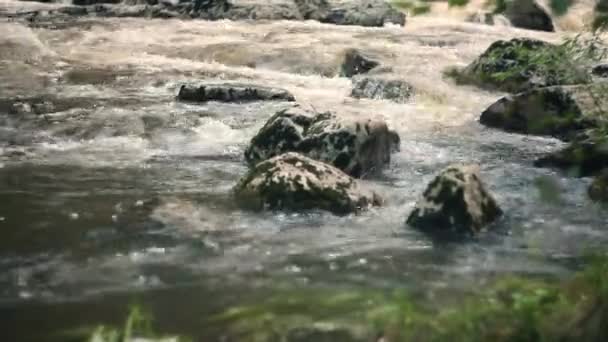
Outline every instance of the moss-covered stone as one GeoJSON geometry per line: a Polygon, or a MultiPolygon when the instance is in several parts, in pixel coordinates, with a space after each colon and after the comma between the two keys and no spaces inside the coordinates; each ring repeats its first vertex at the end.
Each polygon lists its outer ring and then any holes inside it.
{"type": "Polygon", "coordinates": [[[516,93],[536,87],[588,83],[592,80],[585,67],[571,60],[571,57],[566,48],[539,40],[524,38],[516,38],[509,41],[500,40],[492,43],[488,49],[463,70],[454,70],[448,73],[455,78],[458,83],[473,84],[483,88],[496,89],[516,93]]]}
{"type": "Polygon", "coordinates": [[[405,103],[413,96],[414,92],[413,86],[406,81],[398,78],[376,75],[378,76],[362,77],[358,77],[354,79],[353,89],[350,95],[355,98],[384,99],[399,103],[405,103]]]}
{"type": "Polygon", "coordinates": [[[595,175],[601,172],[603,169],[608,168],[608,138],[604,136],[597,136],[581,140],[577,140],[573,142],[568,146],[563,149],[552,153],[539,159],[535,162],[535,166],[540,167],[551,167],[563,170],[573,176],[579,176],[583,177],[595,175]]]}
{"type": "Polygon", "coordinates": [[[432,232],[448,232],[453,231],[473,234],[477,233],[486,225],[492,222],[502,215],[502,211],[494,199],[486,189],[479,177],[478,167],[473,165],[453,165],[444,170],[432,181],[423,194],[423,198],[419,201],[407,220],[409,225],[432,232]]]}
{"type": "Polygon", "coordinates": [[[237,184],[234,190],[236,200],[242,207],[255,210],[272,209],[302,210],[313,209],[320,209],[339,214],[344,214],[354,212],[381,204],[382,200],[377,194],[364,188],[355,180],[333,166],[314,160],[297,153],[290,152],[272,158],[258,164],[237,184]]]}
{"type": "Polygon", "coordinates": [[[595,177],[593,181],[588,190],[589,195],[591,199],[600,202],[604,202],[608,203],[608,169],[604,169],[599,175],[595,177]]]}
{"type": "Polygon", "coordinates": [[[502,129],[506,131],[527,134],[552,136],[568,140],[572,139],[586,130],[602,127],[608,121],[603,109],[608,108],[608,82],[587,85],[569,86],[558,86],[534,89],[515,95],[503,97],[489,107],[481,114],[480,123],[489,127],[502,129]]]}

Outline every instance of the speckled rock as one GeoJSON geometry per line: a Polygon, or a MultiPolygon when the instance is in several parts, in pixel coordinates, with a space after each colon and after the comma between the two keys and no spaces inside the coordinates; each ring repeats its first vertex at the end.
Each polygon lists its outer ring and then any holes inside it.
{"type": "Polygon", "coordinates": [[[453,165],[441,172],[430,184],[425,191],[422,199],[418,201],[415,208],[408,218],[407,223],[414,227],[433,232],[452,232],[474,234],[479,232],[488,224],[496,220],[502,215],[502,211],[492,196],[486,189],[479,177],[478,165],[453,165]]]}
{"type": "Polygon", "coordinates": [[[295,97],[290,93],[287,90],[262,86],[251,84],[226,83],[224,84],[205,84],[197,87],[182,85],[178,94],[177,98],[182,101],[201,102],[213,101],[226,102],[234,102],[267,101],[272,100],[291,101],[295,101],[295,97]]]}
{"type": "Polygon", "coordinates": [[[333,166],[317,161],[297,153],[290,152],[272,158],[258,164],[248,172],[246,176],[241,179],[234,189],[235,198],[241,207],[254,210],[273,209],[300,210],[317,209],[326,210],[338,214],[345,214],[358,211],[376,205],[380,205],[382,201],[378,195],[371,191],[364,189],[357,181],[333,166]]]}
{"type": "Polygon", "coordinates": [[[379,171],[390,162],[390,153],[398,149],[399,143],[399,136],[394,132],[389,130],[385,122],[371,119],[343,120],[330,113],[315,114],[298,106],[278,112],[272,117],[268,121],[251,141],[245,152],[245,157],[249,164],[254,165],[264,160],[286,152],[299,152],[311,158],[328,163],[355,177],[362,177],[368,174],[379,171]]]}
{"type": "Polygon", "coordinates": [[[392,77],[384,76],[366,76],[364,77],[357,77],[353,79],[354,83],[351,96],[355,98],[382,99],[389,100],[398,103],[406,103],[414,94],[413,86],[404,80],[392,77]]]}

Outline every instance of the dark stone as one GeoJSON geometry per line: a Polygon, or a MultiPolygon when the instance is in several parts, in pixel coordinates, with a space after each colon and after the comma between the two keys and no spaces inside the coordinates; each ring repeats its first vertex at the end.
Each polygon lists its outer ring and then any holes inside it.
{"type": "Polygon", "coordinates": [[[503,14],[507,17],[513,26],[521,28],[551,32],[555,31],[552,20],[548,13],[534,0],[505,0],[506,7],[503,14]]]}
{"type": "Polygon", "coordinates": [[[509,41],[500,40],[491,44],[488,49],[469,65],[461,71],[456,72],[456,80],[462,83],[473,84],[485,88],[496,89],[516,93],[539,87],[558,85],[566,85],[590,83],[592,78],[584,67],[564,59],[564,55],[559,53],[556,46],[539,40],[524,38],[516,38],[509,41]],[[543,54],[546,64],[544,68],[540,68],[531,56],[543,54]]]}
{"type": "Polygon", "coordinates": [[[227,83],[223,84],[207,84],[196,87],[191,87],[182,85],[178,94],[177,98],[182,101],[201,102],[213,101],[226,102],[234,102],[238,103],[256,101],[268,101],[272,100],[287,101],[295,101],[295,97],[290,93],[283,89],[260,86],[252,84],[246,84],[227,83]]]}
{"type": "Polygon", "coordinates": [[[390,131],[384,122],[366,119],[348,120],[340,120],[335,116],[329,113],[316,114],[306,111],[299,107],[295,107],[279,112],[272,117],[268,121],[254,137],[245,152],[245,157],[250,165],[254,165],[264,160],[286,152],[299,152],[311,158],[325,162],[335,166],[354,177],[362,177],[379,171],[390,162],[390,153],[399,149],[399,137],[397,133],[390,131]]]}
{"type": "Polygon", "coordinates": [[[425,191],[422,199],[418,201],[415,208],[406,220],[409,225],[426,231],[443,233],[450,232],[473,234],[479,233],[483,227],[496,220],[502,215],[502,211],[492,196],[485,188],[479,177],[478,167],[471,165],[453,165],[441,172],[430,184],[425,191]]]}
{"type": "Polygon", "coordinates": [[[414,91],[412,86],[407,81],[378,76],[371,76],[369,77],[359,77],[354,80],[354,84],[351,96],[355,98],[383,99],[390,100],[397,103],[406,103],[413,95],[414,91]]]}
{"type": "Polygon", "coordinates": [[[583,177],[592,176],[600,173],[603,169],[608,168],[608,139],[605,137],[593,137],[578,141],[575,141],[565,148],[550,154],[537,160],[534,166],[541,167],[550,167],[563,170],[573,176],[578,176],[583,177]]]}
{"type": "Polygon", "coordinates": [[[599,175],[595,177],[593,181],[588,190],[589,197],[595,201],[608,203],[608,169],[603,169],[599,175]]]}
{"type": "Polygon", "coordinates": [[[593,67],[591,73],[592,71],[592,75],[603,78],[608,78],[608,64],[600,64],[593,67]]]}
{"type": "Polygon", "coordinates": [[[489,127],[502,129],[506,131],[527,134],[554,136],[566,140],[570,140],[576,137],[586,130],[599,127],[605,123],[602,113],[604,108],[608,108],[608,84],[601,83],[587,85],[575,86],[558,86],[535,89],[514,95],[503,97],[489,107],[481,114],[480,123],[489,127]]]}
{"type": "Polygon", "coordinates": [[[341,66],[341,71],[340,75],[344,77],[351,77],[355,75],[367,73],[374,68],[380,65],[379,62],[364,54],[360,51],[355,49],[350,49],[345,52],[343,64],[341,66]]]}
{"type": "Polygon", "coordinates": [[[238,204],[244,208],[254,210],[302,210],[317,209],[326,210],[338,214],[346,214],[382,204],[381,198],[375,193],[365,189],[355,180],[333,166],[314,160],[297,153],[289,152],[272,158],[258,164],[248,172],[246,176],[241,179],[234,189],[235,198],[238,204]]]}

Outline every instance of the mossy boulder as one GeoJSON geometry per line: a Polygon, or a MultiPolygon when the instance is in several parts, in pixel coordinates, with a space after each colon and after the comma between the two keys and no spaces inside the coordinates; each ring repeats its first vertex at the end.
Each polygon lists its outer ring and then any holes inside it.
{"type": "Polygon", "coordinates": [[[452,165],[444,170],[430,183],[407,220],[407,223],[411,226],[435,233],[452,232],[470,234],[475,234],[481,231],[485,226],[499,218],[503,213],[491,194],[487,191],[479,176],[478,165],[452,165]]]}
{"type": "Polygon", "coordinates": [[[564,47],[552,44],[539,40],[524,38],[516,38],[508,41],[500,40],[491,44],[488,49],[469,65],[462,70],[453,70],[449,73],[460,83],[476,85],[483,88],[502,90],[508,92],[517,93],[537,87],[582,84],[591,82],[591,77],[585,67],[572,61],[570,56],[564,47]]]}
{"type": "Polygon", "coordinates": [[[381,197],[372,191],[363,188],[357,181],[333,166],[317,161],[297,153],[290,152],[272,158],[258,164],[248,172],[246,176],[241,179],[234,189],[235,197],[240,206],[254,210],[272,209],[299,210],[317,209],[326,210],[338,214],[345,214],[359,211],[382,203],[381,197]]]}
{"type": "Polygon", "coordinates": [[[398,78],[378,75],[376,76],[367,76],[357,77],[353,79],[354,86],[350,95],[355,98],[382,99],[389,100],[398,103],[405,103],[412,98],[414,94],[414,90],[412,85],[406,81],[398,78]]]}
{"type": "Polygon", "coordinates": [[[379,171],[390,162],[391,152],[399,147],[399,136],[394,132],[389,130],[384,121],[360,118],[352,120],[340,119],[330,113],[312,113],[298,106],[277,112],[253,138],[245,153],[245,157],[250,165],[254,165],[262,161],[286,152],[298,152],[316,160],[328,163],[355,177],[362,177],[371,173],[379,171]]]}
{"type": "Polygon", "coordinates": [[[594,179],[588,190],[588,193],[591,199],[595,200],[595,201],[608,203],[608,168],[603,170],[598,176],[597,175],[594,179]]]}
{"type": "Polygon", "coordinates": [[[608,82],[587,85],[569,86],[557,86],[534,89],[514,95],[503,97],[489,107],[481,114],[480,123],[489,127],[502,129],[506,131],[527,134],[552,136],[568,140],[572,139],[585,130],[601,127],[607,121],[603,108],[608,108],[608,82]]]}
{"type": "Polygon", "coordinates": [[[608,137],[604,136],[597,136],[575,141],[565,148],[538,159],[534,164],[538,167],[550,167],[563,170],[572,175],[581,177],[592,176],[600,173],[603,169],[608,168],[608,137]]]}

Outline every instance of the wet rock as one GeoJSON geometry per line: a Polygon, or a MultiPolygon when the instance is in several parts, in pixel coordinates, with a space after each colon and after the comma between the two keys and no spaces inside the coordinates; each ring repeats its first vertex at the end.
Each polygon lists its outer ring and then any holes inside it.
{"type": "Polygon", "coordinates": [[[359,77],[354,80],[354,86],[350,96],[357,98],[382,99],[390,100],[397,103],[405,103],[414,95],[414,88],[407,82],[400,79],[381,76],[371,76],[369,77],[359,77]]]}
{"type": "Polygon", "coordinates": [[[441,232],[478,233],[485,226],[499,218],[503,213],[492,196],[486,189],[479,177],[479,171],[477,165],[453,165],[441,172],[430,184],[425,191],[421,200],[417,203],[415,208],[408,218],[407,223],[414,227],[429,231],[441,232]]]}
{"type": "Polygon", "coordinates": [[[604,169],[599,175],[595,177],[593,181],[588,190],[589,197],[594,201],[603,202],[608,202],[608,169],[604,169]]]}
{"type": "Polygon", "coordinates": [[[299,12],[304,20],[314,20],[319,21],[326,18],[331,8],[329,1],[325,0],[294,0],[299,12]]]}
{"type": "Polygon", "coordinates": [[[267,87],[251,84],[224,83],[226,84],[209,84],[201,85],[197,87],[182,85],[178,94],[177,98],[182,101],[203,102],[211,101],[228,102],[235,102],[239,103],[243,102],[276,100],[285,101],[295,101],[295,97],[290,93],[283,89],[267,87]]]}
{"type": "Polygon", "coordinates": [[[608,64],[598,64],[593,67],[591,72],[593,76],[604,78],[608,78],[608,64]]]}
{"type": "Polygon", "coordinates": [[[87,6],[99,4],[117,4],[121,2],[121,0],[72,0],[72,4],[78,6],[87,6]]]}
{"type": "Polygon", "coordinates": [[[272,158],[258,164],[248,172],[246,176],[239,181],[234,190],[236,200],[242,207],[255,210],[272,209],[300,210],[317,209],[326,210],[338,214],[346,214],[382,204],[379,196],[373,192],[365,189],[355,180],[333,166],[314,160],[297,153],[290,152],[272,158]]]}
{"type": "Polygon", "coordinates": [[[535,166],[540,167],[549,167],[563,170],[573,176],[578,176],[583,177],[595,175],[601,172],[603,169],[608,168],[608,139],[604,136],[597,136],[575,141],[565,148],[550,154],[535,161],[535,166]]]}
{"type": "Polygon", "coordinates": [[[565,85],[582,84],[591,82],[591,78],[587,70],[578,63],[569,63],[566,56],[554,45],[539,40],[524,38],[516,38],[509,41],[500,40],[492,43],[488,49],[463,70],[455,72],[456,80],[461,83],[472,84],[485,88],[496,89],[516,93],[538,87],[558,85],[565,85]],[[543,58],[537,58],[545,61],[545,65],[539,66],[534,56],[543,58]]]}
{"type": "Polygon", "coordinates": [[[245,157],[251,166],[264,160],[286,152],[299,152],[311,158],[328,163],[355,177],[363,177],[371,173],[380,171],[384,166],[390,162],[390,153],[398,148],[399,138],[397,134],[389,130],[385,122],[370,119],[342,120],[329,113],[316,114],[306,111],[299,107],[295,107],[275,113],[252,140],[245,152],[245,157]]]}
{"type": "Polygon", "coordinates": [[[351,77],[360,74],[364,74],[375,68],[381,64],[371,57],[356,49],[348,49],[344,55],[344,60],[341,66],[341,70],[340,75],[344,77],[351,77]]]}
{"type": "Polygon", "coordinates": [[[534,0],[505,0],[505,9],[503,13],[509,20],[513,26],[532,30],[536,30],[552,32],[555,31],[552,20],[548,13],[534,0]]]}
{"type": "Polygon", "coordinates": [[[586,129],[596,128],[606,123],[603,113],[604,108],[608,108],[608,83],[598,83],[589,85],[571,86],[559,86],[539,88],[502,98],[490,106],[481,114],[480,122],[486,126],[524,134],[547,135],[569,140],[574,138],[586,129]]]}

